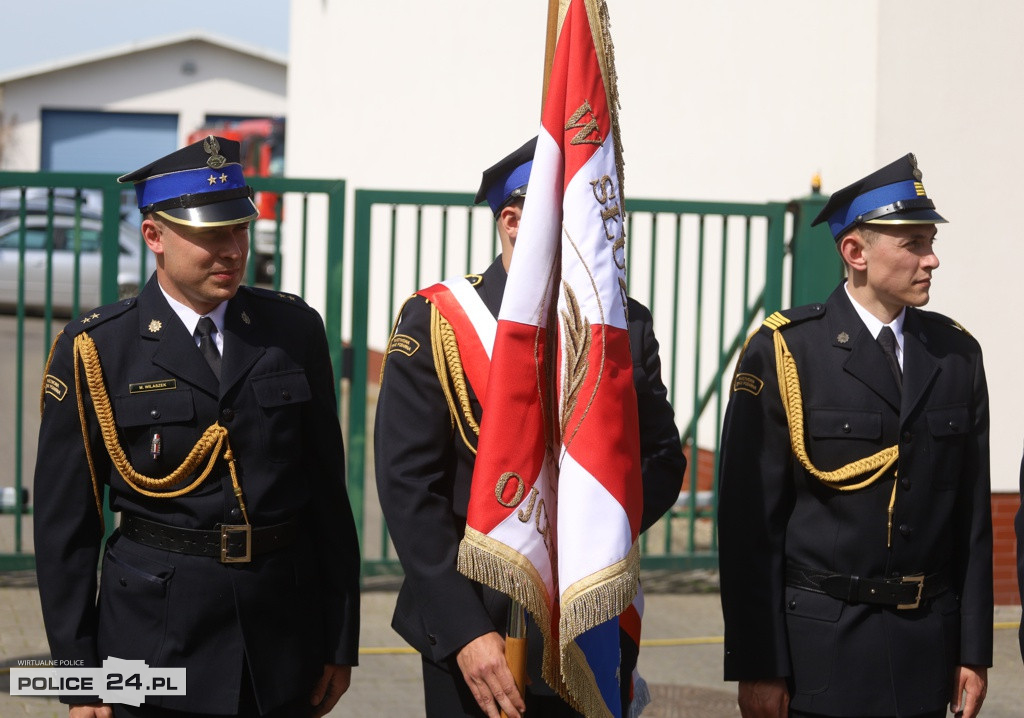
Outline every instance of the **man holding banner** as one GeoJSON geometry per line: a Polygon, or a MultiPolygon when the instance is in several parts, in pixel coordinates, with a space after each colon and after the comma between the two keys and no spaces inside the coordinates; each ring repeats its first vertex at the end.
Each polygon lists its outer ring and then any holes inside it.
{"type": "MultiPolygon", "coordinates": [[[[375,440],[379,496],[407,576],[399,595],[393,627],[423,654],[427,715],[480,715],[468,682],[480,682],[496,698],[511,679],[504,662],[502,635],[510,605],[507,597],[456,572],[455,554],[465,523],[490,349],[482,350],[483,343],[493,344],[497,317],[518,232],[532,164],[536,137],[484,172],[477,201],[487,201],[496,218],[503,253],[484,273],[422,289],[404,307],[389,346],[383,373],[375,440]],[[441,358],[439,381],[434,350],[444,353],[445,333],[453,332],[459,350],[451,359],[441,358]],[[467,383],[464,395],[451,391],[454,409],[445,396],[445,387],[467,383]],[[483,354],[474,353],[473,344],[479,340],[483,354]]],[[[686,466],[660,370],[650,311],[630,298],[628,326],[638,404],[643,479],[643,531],[659,519],[676,499],[686,466]]],[[[527,714],[578,715],[540,677],[542,646],[535,621],[530,621],[531,685],[527,689],[527,714]]],[[[635,641],[623,640],[623,674],[629,687],[629,677],[636,662],[635,641]]]]}
{"type": "Polygon", "coordinates": [[[614,716],[636,714],[646,702],[641,682],[632,681],[642,606],[638,596],[639,553],[636,542],[645,518],[661,516],[678,492],[685,466],[661,378],[655,343],[647,325],[647,343],[632,339],[650,316],[626,297],[621,162],[615,113],[617,102],[604,3],[570,0],[562,13],[536,149],[522,148],[486,174],[481,190],[495,212],[503,242],[503,258],[479,278],[446,282],[423,291],[405,305],[392,337],[382,377],[375,433],[378,487],[384,512],[406,574],[392,625],[423,654],[428,716],[508,714],[614,716]],[[543,703],[536,680],[521,700],[501,651],[509,602],[526,608],[539,633],[543,682],[556,696],[543,703]],[[528,177],[530,197],[520,213],[518,202],[528,177]]]}

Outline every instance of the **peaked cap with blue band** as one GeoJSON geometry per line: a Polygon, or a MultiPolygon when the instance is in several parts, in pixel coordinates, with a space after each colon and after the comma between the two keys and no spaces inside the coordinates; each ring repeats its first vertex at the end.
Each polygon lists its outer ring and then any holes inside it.
{"type": "Polygon", "coordinates": [[[476,204],[486,200],[495,216],[506,206],[515,199],[525,196],[538,137],[534,137],[519,148],[483,172],[481,183],[475,198],[476,204]]]}
{"type": "Polygon", "coordinates": [[[947,221],[935,211],[934,202],[926,195],[916,158],[911,152],[907,155],[874,172],[862,179],[832,194],[825,206],[812,223],[813,226],[827,221],[833,236],[837,241],[857,224],[928,224],[943,223],[947,221]]]}
{"type": "Polygon", "coordinates": [[[203,140],[182,148],[135,171],[117,178],[120,183],[134,183],[139,209],[144,214],[152,212],[172,222],[198,227],[222,226],[247,222],[257,218],[258,210],[252,199],[254,190],[247,185],[240,162],[240,147],[239,142],[211,135],[203,140]]]}

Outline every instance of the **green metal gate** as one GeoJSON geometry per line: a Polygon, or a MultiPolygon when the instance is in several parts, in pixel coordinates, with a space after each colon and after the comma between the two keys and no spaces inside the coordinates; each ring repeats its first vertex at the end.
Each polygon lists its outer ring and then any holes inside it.
{"type": "MultiPolygon", "coordinates": [[[[790,303],[822,299],[840,278],[839,265],[826,232],[809,230],[809,220],[826,199],[817,195],[788,203],[747,204],[633,199],[628,203],[627,258],[630,294],[651,308],[661,349],[662,369],[689,464],[684,490],[674,510],[644,536],[643,565],[648,568],[714,567],[717,557],[715,514],[718,441],[729,368],[750,329],[766,314],[790,303]]],[[[354,246],[346,253],[343,242],[346,208],[345,181],[251,177],[255,190],[279,193],[286,212],[274,228],[275,289],[288,277],[287,287],[322,308],[339,389],[340,414],[346,439],[349,490],[363,548],[364,576],[400,573],[377,502],[372,459],[372,427],[380,363],[394,317],[405,298],[418,288],[452,276],[483,271],[500,251],[493,217],[486,207],[474,206],[472,194],[355,190],[354,246]],[[326,289],[320,300],[307,296],[307,279],[326,289]],[[289,227],[289,252],[282,252],[282,223],[289,227]]],[[[0,356],[16,378],[4,387],[0,464],[0,571],[33,567],[33,556],[26,540],[31,519],[31,482],[40,377],[51,340],[64,321],[47,305],[30,317],[22,300],[0,317],[4,340],[0,356]]],[[[17,224],[15,251],[24,258],[29,214],[27,192],[43,191],[42,223],[51,242],[62,188],[72,188],[72,197],[94,191],[102,200],[102,233],[101,302],[115,301],[120,290],[117,273],[123,187],[110,175],[51,173],[0,173],[0,192],[11,187],[18,199],[16,211],[5,220],[17,224]]],[[[72,212],[70,223],[80,229],[85,214],[72,212]]]]}
{"type": "MultiPolygon", "coordinates": [[[[804,217],[823,198],[813,197],[791,203],[750,204],[633,199],[628,202],[627,254],[630,294],[651,308],[661,349],[662,369],[689,464],[684,490],[674,509],[642,538],[644,568],[710,568],[717,565],[716,482],[719,430],[723,414],[730,368],[747,335],[761,317],[785,305],[784,286],[801,270],[805,280],[832,288],[839,277],[834,258],[818,256],[820,232],[810,232],[804,217]],[[788,251],[804,246],[811,248],[810,259],[797,261],[788,251]]],[[[353,316],[353,387],[366,387],[365,398],[352,396],[349,448],[350,491],[361,531],[364,576],[401,572],[377,504],[372,464],[372,429],[380,360],[393,320],[403,301],[418,288],[457,275],[483,271],[500,251],[493,216],[486,207],[474,206],[472,194],[359,190],[355,192],[353,306],[366,309],[353,316]]]]}

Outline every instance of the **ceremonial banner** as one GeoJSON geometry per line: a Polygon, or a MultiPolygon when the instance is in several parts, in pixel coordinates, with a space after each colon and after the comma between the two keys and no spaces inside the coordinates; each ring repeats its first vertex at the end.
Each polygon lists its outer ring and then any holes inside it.
{"type": "Polygon", "coordinates": [[[620,614],[626,635],[639,636],[639,613],[633,605],[637,592],[639,557],[637,546],[642,504],[637,411],[626,319],[624,214],[614,83],[605,5],[601,0],[570,0],[562,17],[526,200],[499,318],[488,381],[465,537],[460,548],[459,569],[468,576],[505,593],[526,607],[544,634],[545,679],[587,717],[620,716],[620,614]]]}

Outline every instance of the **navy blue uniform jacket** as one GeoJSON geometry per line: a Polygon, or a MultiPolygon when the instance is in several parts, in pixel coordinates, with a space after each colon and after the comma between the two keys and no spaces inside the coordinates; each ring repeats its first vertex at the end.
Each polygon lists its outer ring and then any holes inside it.
{"type": "Polygon", "coordinates": [[[793,708],[805,712],[837,716],[912,715],[939,710],[949,702],[955,665],[991,666],[993,617],[988,397],[980,347],[973,338],[942,316],[912,308],[905,310],[902,395],[881,351],[840,285],[825,303],[782,312],[793,321],[780,330],[796,361],[803,398],[804,435],[810,462],[821,471],[832,470],[898,444],[898,464],[872,486],[843,493],[812,477],[794,457],[779,391],[772,329],[763,327],[753,335],[739,363],[724,424],[720,478],[720,576],[725,625],[725,679],[790,678],[793,708]],[[822,593],[785,586],[786,564],[872,579],[946,571],[952,588],[912,610],[845,602],[822,593]],[[887,516],[896,481],[891,547],[887,547],[887,516]]]}
{"type": "MultiPolygon", "coordinates": [[[[354,524],[344,482],[344,459],[332,370],[320,316],[297,297],[242,286],[226,310],[220,385],[191,337],[164,298],[154,276],[136,298],[98,309],[70,322],[56,342],[48,372],[35,477],[35,549],[43,615],[53,658],[97,666],[107,657],[144,660],[151,666],[186,668],[186,696],[149,697],[150,703],[185,712],[224,713],[236,711],[243,664],[247,660],[262,711],[309,694],[325,663],[356,665],[359,622],[359,555],[354,524]],[[296,544],[254,557],[251,563],[221,564],[217,559],[173,553],[141,545],[115,533],[104,551],[98,597],[96,570],[103,537],[80,428],[71,342],[86,331],[97,346],[122,448],[137,471],[149,477],[164,477],[179,465],[205,429],[216,421],[227,427],[251,524],[257,528],[298,518],[304,528],[296,544]],[[162,436],[159,457],[152,457],[153,433],[162,436]],[[162,391],[137,391],[146,382],[158,382],[162,391]]],[[[184,528],[211,529],[218,524],[243,524],[225,460],[219,459],[211,475],[191,493],[175,498],[149,498],[132,489],[114,468],[101,439],[88,396],[85,412],[98,481],[108,488],[111,509],[184,528]]]]}

